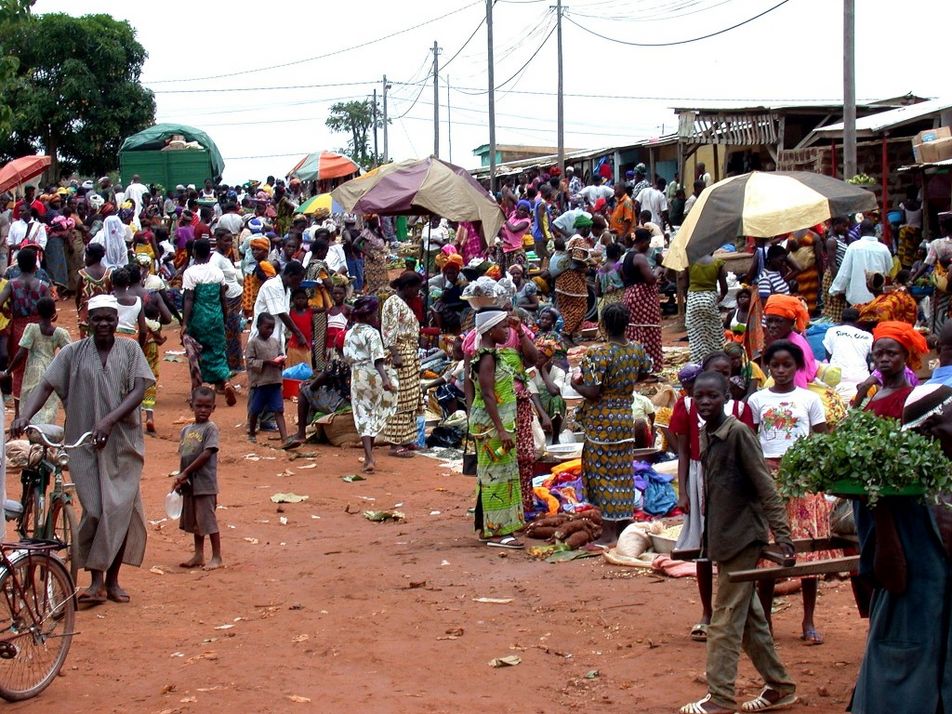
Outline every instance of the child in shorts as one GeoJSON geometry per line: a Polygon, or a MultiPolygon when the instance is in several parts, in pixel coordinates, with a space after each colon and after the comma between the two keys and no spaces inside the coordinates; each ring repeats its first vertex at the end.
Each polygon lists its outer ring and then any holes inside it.
{"type": "Polygon", "coordinates": [[[219,447],[219,429],[209,418],[215,409],[215,390],[206,386],[200,386],[192,391],[191,404],[195,419],[193,423],[182,428],[180,435],[180,471],[173,487],[183,495],[183,505],[179,528],[194,535],[194,553],[191,559],[180,564],[184,568],[204,567],[205,571],[222,567],[220,536],[216,515],[218,487],[217,478],[217,454],[219,447]],[[204,558],[204,540],[207,535],[211,544],[212,556],[206,565],[204,558]]]}
{"type": "Polygon", "coordinates": [[[246,362],[250,392],[248,407],[248,440],[255,443],[259,417],[265,413],[273,414],[277,425],[283,449],[293,448],[301,444],[297,439],[288,439],[286,423],[284,416],[284,403],[282,393],[282,371],[286,358],[278,341],[273,335],[276,322],[274,316],[268,313],[260,313],[256,322],[257,333],[249,338],[246,350],[246,362]]]}

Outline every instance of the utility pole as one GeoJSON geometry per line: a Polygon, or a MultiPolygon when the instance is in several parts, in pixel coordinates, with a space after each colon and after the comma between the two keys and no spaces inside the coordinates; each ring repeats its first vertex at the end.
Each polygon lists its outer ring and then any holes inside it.
{"type": "Polygon", "coordinates": [[[388,90],[390,86],[387,82],[386,75],[383,75],[382,105],[383,119],[383,159],[384,163],[389,162],[388,127],[388,107],[387,102],[388,90]]]}
{"type": "MultiPolygon", "coordinates": [[[[856,141],[856,107],[855,84],[855,0],[844,0],[844,23],[843,52],[844,68],[843,72],[844,88],[843,172],[843,179],[847,180],[856,175],[857,166],[856,141]]],[[[884,175],[883,184],[887,179],[884,175]]]]}
{"type": "Polygon", "coordinates": [[[489,185],[490,193],[495,197],[496,144],[495,127],[494,67],[493,28],[493,17],[492,12],[494,0],[486,0],[486,16],[488,51],[488,109],[489,131],[489,185]]]}
{"type": "Polygon", "coordinates": [[[379,153],[378,152],[377,105],[377,91],[375,87],[373,91],[373,103],[372,114],[373,130],[374,152],[374,166],[378,165],[379,161],[378,160],[379,153]]]}
{"type": "Polygon", "coordinates": [[[439,65],[438,58],[440,50],[438,42],[434,41],[433,48],[433,64],[434,112],[434,147],[433,156],[439,158],[439,85],[438,81],[439,77],[439,65]]]}
{"type": "Polygon", "coordinates": [[[452,148],[452,136],[451,113],[450,81],[449,75],[447,75],[446,80],[447,106],[447,121],[448,125],[447,134],[448,146],[449,162],[453,163],[452,148]]]}
{"type": "Polygon", "coordinates": [[[558,0],[555,8],[557,16],[556,32],[557,36],[557,130],[558,164],[561,174],[564,175],[565,164],[564,147],[564,108],[563,85],[563,55],[562,32],[562,0],[558,0]]]}

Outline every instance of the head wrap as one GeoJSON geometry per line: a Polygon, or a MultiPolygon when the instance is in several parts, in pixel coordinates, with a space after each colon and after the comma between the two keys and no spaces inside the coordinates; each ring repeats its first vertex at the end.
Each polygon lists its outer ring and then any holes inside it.
{"type": "Polygon", "coordinates": [[[253,249],[270,250],[271,246],[270,240],[266,238],[260,237],[259,238],[255,238],[250,241],[250,247],[253,249]]]}
{"type": "Polygon", "coordinates": [[[246,223],[248,228],[252,234],[259,234],[263,231],[264,225],[263,221],[258,218],[253,218],[246,223]]]}
{"type": "Polygon", "coordinates": [[[517,210],[521,209],[531,213],[532,208],[531,204],[528,200],[522,199],[517,202],[516,206],[517,210]]]}
{"type": "Polygon", "coordinates": [[[481,335],[485,334],[494,327],[507,319],[508,314],[505,310],[492,309],[480,312],[475,315],[475,324],[477,332],[481,335]]]}
{"type": "Polygon", "coordinates": [[[443,266],[444,271],[447,267],[454,266],[461,270],[464,265],[464,262],[462,256],[456,253],[447,256],[446,260],[443,266]]]}
{"type": "Polygon", "coordinates": [[[102,242],[105,249],[105,255],[102,262],[108,268],[116,268],[126,265],[128,248],[126,244],[127,228],[117,216],[108,216],[104,221],[101,232],[103,236],[102,242]]]}
{"type": "Polygon", "coordinates": [[[124,222],[133,220],[134,213],[132,209],[128,208],[124,208],[119,211],[119,216],[120,220],[124,222]]]}
{"type": "Polygon", "coordinates": [[[96,309],[106,308],[114,310],[118,313],[119,304],[117,298],[110,294],[101,294],[92,297],[88,300],[87,307],[89,313],[96,309]]]}
{"type": "Polygon", "coordinates": [[[376,297],[372,296],[361,296],[354,303],[351,314],[356,318],[361,318],[366,317],[376,312],[379,305],[379,301],[376,297]]]}
{"type": "Polygon", "coordinates": [[[66,231],[72,228],[71,221],[72,220],[60,215],[53,218],[50,223],[51,230],[56,231],[66,231]]]}
{"type": "Polygon", "coordinates": [[[702,372],[702,368],[699,364],[688,363],[682,367],[677,376],[679,381],[682,385],[694,382],[699,374],[702,372]]]}
{"type": "Polygon", "coordinates": [[[796,331],[801,332],[805,330],[810,320],[807,308],[800,298],[790,295],[774,294],[769,297],[764,307],[763,312],[765,316],[777,316],[794,321],[796,331]]]}
{"type": "Polygon", "coordinates": [[[915,370],[921,363],[921,356],[927,352],[929,348],[923,335],[906,322],[898,321],[885,321],[879,323],[873,330],[874,342],[884,338],[892,339],[902,345],[909,355],[908,363],[915,370]]]}
{"type": "Polygon", "coordinates": [[[914,388],[906,399],[902,414],[903,430],[915,429],[920,426],[930,417],[943,411],[952,401],[952,387],[943,384],[927,383],[914,388]]]}
{"type": "Polygon", "coordinates": [[[488,268],[485,274],[488,277],[494,280],[499,280],[502,276],[502,270],[498,264],[494,264],[488,268]]]}
{"type": "Polygon", "coordinates": [[[543,337],[535,340],[534,344],[539,353],[544,355],[547,359],[551,359],[561,348],[560,344],[555,340],[543,337]]]}
{"type": "Polygon", "coordinates": [[[136,255],[136,261],[140,266],[147,267],[151,267],[152,263],[152,258],[147,254],[141,253],[136,255]]]}
{"type": "Polygon", "coordinates": [[[587,227],[591,227],[593,223],[591,216],[587,214],[583,213],[575,218],[574,225],[575,228],[587,227]]]}
{"type": "Polygon", "coordinates": [[[109,202],[101,203],[100,215],[107,216],[112,215],[115,211],[115,207],[113,203],[109,202]]]}

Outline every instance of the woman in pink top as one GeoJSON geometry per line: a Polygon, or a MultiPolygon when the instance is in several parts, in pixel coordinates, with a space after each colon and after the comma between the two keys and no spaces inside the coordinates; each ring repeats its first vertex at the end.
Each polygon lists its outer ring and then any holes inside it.
{"type": "Polygon", "coordinates": [[[803,301],[792,295],[773,294],[769,297],[764,307],[765,347],[776,340],[787,340],[800,347],[804,355],[804,366],[796,372],[794,383],[796,387],[806,388],[816,377],[818,367],[809,343],[800,333],[807,328],[809,321],[809,314],[803,301]]]}
{"type": "Polygon", "coordinates": [[[527,260],[523,245],[523,237],[528,231],[531,224],[529,217],[531,210],[531,204],[526,200],[520,200],[517,204],[515,210],[511,213],[501,229],[501,233],[503,241],[502,248],[502,253],[499,260],[503,271],[507,271],[510,266],[514,264],[526,265],[527,260]]]}

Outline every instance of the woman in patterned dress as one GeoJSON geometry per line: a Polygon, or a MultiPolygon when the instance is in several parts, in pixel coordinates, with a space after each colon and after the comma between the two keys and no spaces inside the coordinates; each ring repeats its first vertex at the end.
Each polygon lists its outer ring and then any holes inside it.
{"type": "Polygon", "coordinates": [[[663,368],[663,361],[661,315],[657,277],[648,262],[646,255],[650,248],[651,234],[649,230],[639,228],[635,232],[633,245],[623,260],[622,277],[625,287],[624,304],[630,314],[625,337],[641,344],[653,363],[649,371],[658,372],[663,368]]]}
{"type": "Polygon", "coordinates": [[[690,265],[688,272],[689,285],[687,295],[685,322],[690,346],[691,362],[701,364],[710,354],[721,351],[724,345],[724,333],[718,306],[727,294],[728,288],[724,261],[710,254],[702,257],[690,265]]]}
{"type": "Polygon", "coordinates": [[[388,275],[387,264],[389,253],[386,242],[379,228],[379,220],[375,215],[367,219],[366,226],[359,236],[358,240],[364,259],[364,294],[373,295],[386,286],[388,282],[388,275]]]}
{"type": "Polygon", "coordinates": [[[374,441],[396,409],[397,401],[398,379],[393,369],[386,365],[386,355],[379,331],[376,327],[379,303],[375,296],[362,296],[356,302],[350,315],[355,324],[346,334],[343,351],[344,360],[351,366],[351,404],[356,428],[364,449],[364,473],[372,473],[375,467],[373,452],[374,441]]]}
{"type": "Polygon", "coordinates": [[[591,347],[582,359],[580,372],[572,380],[572,385],[585,399],[578,412],[577,418],[586,436],[582,456],[582,470],[588,500],[600,510],[605,525],[602,542],[613,543],[631,520],[635,507],[634,475],[632,465],[636,439],[632,409],[632,393],[637,382],[651,370],[651,362],[642,346],[625,338],[629,320],[628,310],[622,305],[614,304],[605,309],[602,320],[608,342],[591,347]]]}
{"type": "Polygon", "coordinates": [[[418,294],[423,282],[421,275],[411,271],[406,271],[390,285],[396,290],[396,294],[388,297],[383,306],[381,321],[381,330],[384,346],[390,352],[393,364],[397,371],[400,387],[396,413],[389,419],[383,431],[382,438],[391,444],[391,455],[411,458],[417,441],[417,429],[416,420],[422,404],[422,393],[420,385],[420,373],[419,346],[420,324],[409,304],[418,294]]]}
{"type": "Polygon", "coordinates": [[[524,528],[525,521],[517,458],[515,433],[517,408],[513,374],[509,361],[503,358],[498,346],[507,342],[510,336],[507,313],[500,309],[488,309],[476,314],[476,328],[479,338],[477,351],[470,361],[471,371],[469,378],[474,387],[468,430],[477,444],[477,499],[475,511],[475,526],[480,538],[490,546],[514,549],[523,546],[512,534],[524,528]]]}

